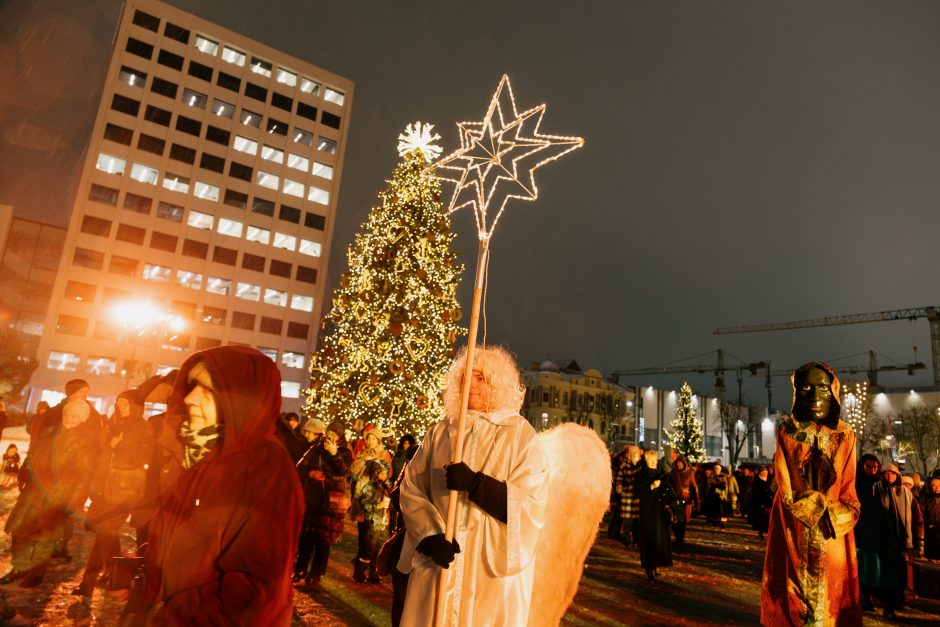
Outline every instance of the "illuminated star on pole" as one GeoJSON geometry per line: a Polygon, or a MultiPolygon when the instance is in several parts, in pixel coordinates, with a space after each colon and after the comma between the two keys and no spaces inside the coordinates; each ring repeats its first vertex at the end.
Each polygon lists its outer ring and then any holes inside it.
{"type": "Polygon", "coordinates": [[[536,169],[583,145],[585,141],[579,137],[567,137],[540,133],[539,129],[546,105],[542,104],[519,113],[517,109],[508,76],[503,75],[482,122],[458,122],[461,145],[459,149],[435,163],[434,167],[439,178],[456,183],[456,187],[449,206],[451,212],[469,204],[473,207],[480,240],[489,239],[497,222],[510,198],[532,201],[539,195],[534,176],[536,169]]]}

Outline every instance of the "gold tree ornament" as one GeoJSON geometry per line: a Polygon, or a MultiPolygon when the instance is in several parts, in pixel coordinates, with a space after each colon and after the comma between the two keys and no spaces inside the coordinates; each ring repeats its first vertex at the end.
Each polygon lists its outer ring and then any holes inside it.
{"type": "Polygon", "coordinates": [[[508,76],[503,75],[482,122],[458,122],[461,148],[433,164],[437,177],[457,184],[448,209],[452,212],[466,205],[473,206],[480,240],[489,239],[509,199],[516,198],[533,202],[539,195],[534,175],[536,169],[584,145],[583,138],[544,134],[539,129],[547,105],[543,104],[518,112],[508,76]]]}
{"type": "Polygon", "coordinates": [[[423,152],[426,160],[430,162],[442,155],[443,149],[433,143],[441,139],[440,135],[436,133],[431,134],[435,125],[424,123],[419,121],[407,125],[404,132],[399,135],[398,152],[399,156],[403,157],[410,152],[414,150],[419,150],[423,152]]]}

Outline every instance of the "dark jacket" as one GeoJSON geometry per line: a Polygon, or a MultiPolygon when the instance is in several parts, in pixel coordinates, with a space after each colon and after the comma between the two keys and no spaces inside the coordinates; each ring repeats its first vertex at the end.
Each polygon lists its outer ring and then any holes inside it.
{"type": "Polygon", "coordinates": [[[186,377],[195,364],[203,362],[211,375],[222,433],[220,443],[181,475],[177,485],[161,505],[152,522],[147,555],[147,591],[150,603],[164,603],[154,614],[153,625],[290,625],[292,610],[291,570],[303,506],[302,492],[291,459],[273,433],[280,402],[280,378],[275,363],[256,350],[238,346],[225,346],[195,353],[182,366],[168,404],[168,424],[179,424],[186,411],[183,399],[192,387],[186,377]]]}
{"type": "Polygon", "coordinates": [[[639,541],[641,565],[644,569],[672,566],[670,524],[668,510],[672,504],[671,500],[674,496],[666,476],[658,470],[649,468],[642,458],[635,478],[637,491],[640,501],[639,530],[639,541]],[[657,480],[661,481],[658,487],[652,488],[653,483],[657,480]]]}
{"type": "Polygon", "coordinates": [[[338,446],[336,455],[331,454],[323,448],[322,442],[317,442],[312,444],[299,462],[297,467],[303,486],[306,509],[303,527],[303,533],[311,533],[330,544],[336,541],[342,534],[345,511],[347,487],[345,478],[352,461],[351,451],[346,446],[338,446]]]}

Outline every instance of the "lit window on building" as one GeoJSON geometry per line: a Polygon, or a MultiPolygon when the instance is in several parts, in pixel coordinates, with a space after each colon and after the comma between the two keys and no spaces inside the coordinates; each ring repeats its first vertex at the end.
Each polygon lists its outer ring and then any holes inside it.
{"type": "Polygon", "coordinates": [[[301,182],[285,179],[283,189],[283,193],[300,198],[303,198],[304,194],[304,186],[301,182]]]}
{"type": "Polygon", "coordinates": [[[89,373],[102,376],[115,374],[117,370],[117,363],[116,359],[110,357],[96,356],[89,356],[86,362],[86,371],[89,373]]]}
{"type": "Polygon", "coordinates": [[[197,290],[201,289],[203,277],[202,273],[198,273],[184,270],[177,270],[176,275],[176,280],[177,284],[185,288],[197,290]]]}
{"type": "Polygon", "coordinates": [[[224,218],[219,218],[217,232],[223,235],[234,237],[241,237],[243,230],[243,225],[241,222],[224,218]]]}
{"type": "Polygon", "coordinates": [[[304,239],[301,239],[299,253],[315,257],[320,257],[321,253],[321,245],[320,243],[304,239]]]}
{"type": "Polygon", "coordinates": [[[221,56],[224,61],[228,62],[240,67],[244,66],[246,62],[246,54],[240,51],[224,45],[221,56]]]}
{"type": "Polygon", "coordinates": [[[196,211],[190,211],[187,221],[187,225],[195,228],[209,230],[213,230],[214,219],[212,215],[207,214],[196,211]]]}
{"type": "Polygon", "coordinates": [[[310,201],[325,205],[329,203],[329,191],[314,186],[310,186],[307,197],[310,201]]]}
{"type": "Polygon", "coordinates": [[[329,165],[314,161],[313,165],[312,174],[328,180],[333,180],[333,167],[329,165]]]}
{"type": "Polygon", "coordinates": [[[202,312],[201,320],[205,323],[217,325],[224,325],[227,312],[225,309],[209,306],[204,306],[202,312]]]}
{"type": "Polygon", "coordinates": [[[212,108],[213,113],[217,116],[232,119],[235,112],[235,107],[233,104],[217,99],[213,99],[212,108]]]}
{"type": "Polygon", "coordinates": [[[293,87],[297,85],[297,74],[278,66],[275,81],[293,87]]]}
{"type": "Polygon", "coordinates": [[[300,383],[296,382],[281,380],[281,395],[285,398],[300,398],[300,383]]]}
{"type": "Polygon", "coordinates": [[[295,128],[293,132],[292,139],[294,143],[300,144],[308,146],[313,146],[313,135],[309,132],[299,129],[295,128]]]}
{"type": "Polygon", "coordinates": [[[117,157],[103,153],[99,153],[96,163],[96,169],[111,174],[123,175],[126,167],[126,161],[117,157]]]}
{"type": "Polygon", "coordinates": [[[325,91],[324,100],[331,102],[339,106],[343,106],[345,97],[343,92],[331,88],[327,88],[325,91]]]}
{"type": "Polygon", "coordinates": [[[278,351],[274,349],[267,348],[263,348],[259,347],[258,351],[276,363],[277,361],[278,351]]]}
{"type": "Polygon", "coordinates": [[[227,296],[231,293],[232,286],[232,282],[231,280],[218,277],[209,276],[207,280],[206,291],[210,293],[227,296]]]}
{"type": "Polygon", "coordinates": [[[279,186],[279,177],[259,170],[256,173],[256,182],[259,186],[274,190],[277,190],[279,186]]]}
{"type": "Polygon", "coordinates": [[[285,351],[282,356],[281,363],[283,366],[293,368],[304,368],[305,354],[300,353],[285,351]]]}
{"type": "Polygon", "coordinates": [[[243,109],[241,109],[240,122],[245,125],[256,128],[260,128],[261,120],[261,115],[257,113],[243,109]]]}
{"type": "Polygon", "coordinates": [[[300,82],[300,91],[304,93],[310,94],[315,96],[319,95],[320,85],[319,83],[307,77],[303,77],[300,82]]]}
{"type": "Polygon", "coordinates": [[[118,77],[119,81],[128,85],[142,88],[146,82],[147,74],[125,66],[121,66],[118,77]]]}
{"type": "Polygon", "coordinates": [[[258,143],[255,141],[245,137],[236,135],[233,144],[233,148],[238,151],[253,155],[257,155],[258,143]]]}
{"type": "Polygon", "coordinates": [[[94,300],[96,289],[95,285],[73,281],[68,281],[65,290],[64,298],[81,302],[90,302],[94,300]]]}
{"type": "Polygon", "coordinates": [[[130,178],[139,182],[152,185],[156,185],[158,180],[159,174],[158,170],[142,164],[132,164],[130,178]]]}
{"type": "Polygon", "coordinates": [[[312,312],[314,303],[314,297],[295,294],[291,298],[291,308],[297,310],[308,312],[312,312]]]}
{"type": "Polygon", "coordinates": [[[317,148],[318,151],[330,154],[336,154],[337,149],[337,145],[335,141],[330,140],[323,137],[318,137],[317,148]]]}
{"type": "Polygon", "coordinates": [[[196,34],[194,47],[202,52],[213,56],[217,55],[219,46],[218,42],[216,42],[201,35],[196,34]]]}
{"type": "Polygon", "coordinates": [[[186,88],[184,88],[181,100],[189,106],[198,108],[205,109],[208,99],[206,95],[196,91],[186,88]]]}
{"type": "Polygon", "coordinates": [[[46,367],[53,370],[73,372],[77,370],[80,362],[80,358],[78,354],[68,352],[50,351],[46,367]]]}
{"type": "Polygon", "coordinates": [[[252,57],[250,67],[251,71],[262,76],[270,78],[272,74],[272,64],[256,57],[252,57]]]}
{"type": "Polygon", "coordinates": [[[275,232],[273,247],[280,248],[293,251],[296,247],[296,237],[281,233],[275,232]]]}
{"type": "Polygon", "coordinates": [[[216,186],[206,183],[200,181],[196,181],[194,187],[194,196],[201,199],[216,202],[220,199],[220,188],[216,186]]]}
{"type": "Polygon", "coordinates": [[[283,307],[287,307],[287,292],[269,288],[265,288],[264,301],[267,304],[283,307]]]}
{"type": "Polygon", "coordinates": [[[246,239],[250,241],[255,241],[266,245],[269,244],[270,238],[270,231],[259,227],[252,226],[248,226],[247,229],[246,239]]]}
{"type": "Polygon", "coordinates": [[[261,290],[260,286],[253,284],[238,282],[236,292],[236,297],[247,300],[256,302],[260,301],[261,290]]]}
{"type": "Polygon", "coordinates": [[[268,145],[264,145],[261,152],[262,158],[276,163],[283,164],[284,158],[284,152],[274,147],[268,145]]]}
{"type": "Polygon", "coordinates": [[[172,272],[171,268],[155,264],[145,264],[143,271],[143,279],[153,281],[170,281],[172,272]]]}
{"type": "Polygon", "coordinates": [[[177,174],[167,173],[163,179],[162,186],[166,189],[181,193],[188,193],[190,185],[190,179],[177,174]]]}
{"type": "Polygon", "coordinates": [[[287,165],[292,168],[306,172],[308,170],[310,162],[308,158],[292,153],[288,153],[287,165]]]}

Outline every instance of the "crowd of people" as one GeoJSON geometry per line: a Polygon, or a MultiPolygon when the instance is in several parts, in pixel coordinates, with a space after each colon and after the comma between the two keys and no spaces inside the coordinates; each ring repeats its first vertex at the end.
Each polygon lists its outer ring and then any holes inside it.
{"type": "Polygon", "coordinates": [[[653,450],[644,450],[637,446],[627,445],[611,457],[612,478],[611,503],[607,534],[608,538],[622,542],[625,546],[638,548],[642,567],[651,581],[659,576],[659,568],[671,566],[673,553],[684,551],[687,526],[692,517],[701,516],[711,525],[722,529],[733,515],[745,518],[761,539],[767,533],[771,506],[776,488],[773,480],[774,466],[743,465],[733,472],[718,462],[691,463],[674,449],[667,446],[662,458],[653,450]]]}
{"type": "MultiPolygon", "coordinates": [[[[324,421],[278,412],[280,395],[277,367],[259,352],[243,347],[223,347],[195,354],[177,370],[119,394],[112,415],[102,417],[88,401],[89,384],[81,378],[67,382],[64,399],[52,408],[42,402],[27,427],[31,443],[25,461],[14,444],[3,454],[3,486],[19,486],[19,495],[4,527],[12,539],[12,569],[0,578],[0,584],[38,587],[54,560],[72,560],[69,541],[77,527],[95,534],[76,594],[88,605],[96,587],[128,592],[121,625],[232,624],[289,625],[295,588],[318,590],[347,516],[355,520],[358,539],[351,579],[364,587],[392,577],[392,624],[430,624],[441,590],[455,624],[474,624],[482,611],[508,624],[524,624],[532,591],[533,557],[545,516],[549,467],[531,427],[518,413],[521,396],[518,369],[504,350],[482,348],[472,367],[463,462],[450,464],[466,355],[461,353],[452,365],[445,394],[446,416],[418,442],[410,433],[392,440],[367,421],[324,421]],[[443,531],[451,490],[466,506],[451,540],[443,531]],[[127,522],[136,533],[132,546],[122,547],[120,530],[127,522]],[[145,417],[146,403],[165,403],[167,412],[145,417]]],[[[762,612],[780,612],[775,589],[800,616],[812,618],[828,598],[848,623],[879,601],[890,618],[904,605],[914,555],[940,560],[940,470],[928,482],[866,452],[855,465],[854,437],[838,416],[838,382],[825,365],[811,364],[803,373],[803,407],[797,389],[792,416],[780,426],[775,464],[730,469],[717,462],[693,463],[668,446],[663,454],[628,445],[611,457],[609,538],[638,549],[641,568],[653,583],[684,549],[689,521],[699,515],[720,532],[731,517],[744,517],[760,539],[767,537],[762,612]],[[794,602],[787,579],[795,558],[801,579],[836,588],[794,602]],[[792,526],[825,549],[805,554],[786,548],[792,526]],[[832,558],[849,571],[826,578],[832,558]]]]}

